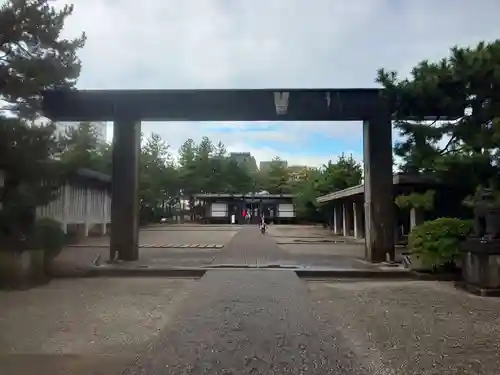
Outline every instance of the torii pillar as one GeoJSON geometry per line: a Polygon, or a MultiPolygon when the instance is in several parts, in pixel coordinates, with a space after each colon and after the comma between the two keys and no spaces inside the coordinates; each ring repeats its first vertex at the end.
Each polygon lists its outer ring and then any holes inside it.
{"type": "Polygon", "coordinates": [[[112,181],[111,228],[110,253],[110,261],[118,260],[131,261],[138,260],[139,254],[139,202],[138,197],[140,144],[141,140],[141,122],[132,116],[118,114],[113,125],[112,181]]]}
{"type": "Polygon", "coordinates": [[[393,261],[395,256],[394,243],[394,209],[392,160],[392,127],[390,111],[382,105],[379,111],[363,122],[364,179],[365,209],[365,258],[373,262],[385,262],[388,256],[393,261]]]}

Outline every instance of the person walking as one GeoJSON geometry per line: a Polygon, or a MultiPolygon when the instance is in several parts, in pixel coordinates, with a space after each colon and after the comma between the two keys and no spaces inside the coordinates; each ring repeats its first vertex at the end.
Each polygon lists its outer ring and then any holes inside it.
{"type": "Polygon", "coordinates": [[[260,219],[260,223],[259,227],[260,227],[261,234],[264,234],[266,231],[266,224],[265,219],[263,214],[260,219]]]}

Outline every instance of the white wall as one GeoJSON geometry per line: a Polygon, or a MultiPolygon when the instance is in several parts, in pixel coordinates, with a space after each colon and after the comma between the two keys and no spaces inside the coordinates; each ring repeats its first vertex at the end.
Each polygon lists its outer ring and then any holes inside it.
{"type": "Polygon", "coordinates": [[[228,207],[227,203],[212,203],[210,209],[210,216],[213,217],[227,217],[228,215],[228,207]]]}
{"type": "Polygon", "coordinates": [[[104,189],[92,189],[68,184],[60,188],[58,198],[50,203],[46,206],[37,208],[37,218],[46,217],[54,219],[61,222],[64,231],[67,231],[67,226],[73,224],[83,224],[87,235],[89,230],[93,225],[100,224],[105,225],[111,222],[111,197],[108,191],[104,189]]]}
{"type": "Polygon", "coordinates": [[[286,204],[282,203],[284,204],[279,204],[278,207],[277,217],[282,218],[291,218],[295,217],[295,208],[294,204],[286,204]]]}

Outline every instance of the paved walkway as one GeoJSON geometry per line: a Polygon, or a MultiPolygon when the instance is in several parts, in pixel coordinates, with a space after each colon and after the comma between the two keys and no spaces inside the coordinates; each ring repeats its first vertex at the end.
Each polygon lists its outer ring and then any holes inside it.
{"type": "MultiPolygon", "coordinates": [[[[312,304],[305,286],[293,272],[270,270],[219,270],[207,272],[168,330],[163,331],[147,353],[140,356],[135,364],[128,369],[130,374],[158,375],[163,374],[363,374],[362,370],[348,346],[343,343],[341,337],[327,329],[311,309],[312,304]]],[[[261,235],[256,227],[244,227],[225,248],[219,258],[219,263],[260,264],[283,260],[286,255],[271,238],[261,235]]]]}
{"type": "MultiPolygon", "coordinates": [[[[239,226],[167,225],[157,225],[141,229],[140,238],[139,260],[128,264],[130,266],[141,266],[171,268],[185,267],[191,268],[227,265],[268,265],[293,266],[319,269],[370,270],[379,267],[364,260],[364,246],[357,244],[333,243],[322,228],[308,226],[274,225],[269,226],[269,232],[262,236],[257,225],[239,226]],[[249,244],[241,236],[235,239],[232,246],[239,249],[230,251],[222,250],[242,228],[250,235],[249,244]],[[273,250],[264,249],[261,244],[268,244],[273,250]]],[[[109,236],[98,238],[88,238],[80,244],[67,247],[55,260],[51,266],[51,275],[56,276],[81,276],[91,271],[95,259],[99,256],[101,263],[109,260],[109,236]]]]}
{"type": "MultiPolygon", "coordinates": [[[[173,267],[180,267],[184,266],[199,267],[210,265],[221,248],[232,239],[240,227],[236,226],[209,226],[184,224],[180,225],[169,225],[159,224],[151,227],[141,228],[139,241],[140,245],[139,253],[140,261],[149,264],[153,263],[173,267]],[[203,245],[196,247],[189,247],[189,245],[203,245]],[[172,248],[169,244],[177,247],[172,248]]],[[[83,239],[80,244],[66,247],[51,265],[51,273],[55,276],[79,276],[87,273],[98,255],[103,262],[109,260],[109,236],[102,237],[90,237],[83,239]]]]}
{"type": "Polygon", "coordinates": [[[217,255],[214,264],[258,265],[281,264],[293,264],[293,258],[285,251],[279,248],[273,238],[267,234],[262,235],[257,225],[249,225],[242,228],[240,231],[225,248],[224,250],[217,255]]]}
{"type": "MultiPolygon", "coordinates": [[[[421,374],[460,375],[497,374],[500,367],[500,300],[471,296],[446,283],[413,281],[409,282],[338,280],[307,282],[299,280],[294,272],[268,269],[210,269],[201,280],[173,280],[165,278],[109,278],[57,280],[45,286],[28,291],[0,293],[3,304],[0,315],[0,374],[76,375],[263,374],[421,374]]],[[[288,251],[279,248],[272,237],[260,234],[256,227],[244,227],[217,255],[217,263],[254,264],[287,263],[288,251]]]]}

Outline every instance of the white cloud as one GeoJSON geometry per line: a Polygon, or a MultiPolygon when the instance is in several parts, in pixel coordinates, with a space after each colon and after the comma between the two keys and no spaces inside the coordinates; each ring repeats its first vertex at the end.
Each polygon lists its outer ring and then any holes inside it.
{"type": "MultiPolygon", "coordinates": [[[[322,0],[252,0],[141,0],[73,0],[76,12],[67,23],[65,34],[74,36],[84,29],[88,37],[87,44],[80,54],[83,62],[83,71],[78,85],[82,88],[199,88],[373,87],[375,72],[380,67],[396,69],[405,74],[421,59],[441,59],[454,44],[469,45],[484,39],[491,40],[500,35],[498,19],[500,4],[497,0],[484,0],[471,6],[467,0],[411,0],[405,1],[375,0],[342,1],[322,0]]],[[[156,123],[143,125],[144,132],[158,132],[176,149],[187,137],[198,138],[204,135],[223,140],[229,148],[250,151],[263,158],[279,154],[273,148],[250,146],[254,144],[272,142],[288,145],[289,155],[280,154],[284,158],[293,158],[315,164],[327,162],[328,155],[307,156],[312,150],[303,147],[305,138],[315,132],[323,132],[327,138],[343,142],[361,137],[360,124],[300,123],[282,123],[271,131],[264,131],[269,124],[156,123]],[[245,131],[249,127],[263,127],[262,131],[245,131]],[[222,129],[229,126],[236,130],[228,134],[222,129]]]]}
{"type": "MultiPolygon", "coordinates": [[[[237,130],[230,133],[219,131],[210,131],[211,127],[221,128],[232,127],[233,123],[212,125],[215,123],[172,123],[147,123],[143,125],[145,138],[153,132],[161,134],[170,146],[171,151],[175,154],[181,145],[188,138],[192,138],[198,143],[204,135],[209,136],[213,142],[222,141],[225,145],[228,152],[249,152],[255,157],[257,162],[271,160],[277,156],[288,161],[290,165],[299,165],[320,166],[330,160],[335,160],[342,153],[326,153],[318,154],[309,149],[301,152],[300,145],[301,141],[300,137],[301,131],[296,129],[292,124],[277,124],[285,129],[274,131],[247,131],[242,127],[238,127],[238,123],[234,123],[237,130]],[[257,143],[262,140],[271,141],[276,144],[288,144],[291,139],[293,146],[291,152],[278,152],[275,148],[266,146],[258,147],[249,145],[257,143]]],[[[357,160],[362,161],[362,155],[352,150],[341,150],[346,154],[352,154],[357,160]]],[[[112,141],[112,124],[108,124],[107,133],[108,141],[112,141]]],[[[329,126],[336,126],[334,122],[329,126]]]]}

